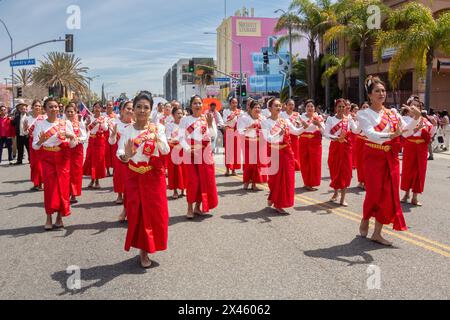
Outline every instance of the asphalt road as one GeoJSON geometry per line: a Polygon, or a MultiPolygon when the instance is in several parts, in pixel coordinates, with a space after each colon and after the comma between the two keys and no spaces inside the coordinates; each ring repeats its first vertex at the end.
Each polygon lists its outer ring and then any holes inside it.
{"type": "Polygon", "coordinates": [[[348,200],[350,207],[343,209],[327,202],[331,196],[328,170],[326,166],[327,155],[324,151],[323,183],[318,192],[307,192],[303,189],[300,175],[297,176],[297,194],[295,207],[289,210],[290,216],[280,216],[272,209],[266,208],[267,191],[255,193],[243,191],[239,177],[223,177],[223,165],[217,164],[217,182],[220,204],[210,217],[191,221],[185,219],[186,207],[185,198],[170,202],[169,250],[151,256],[156,266],[146,272],[138,267],[138,251],[124,252],[126,228],[116,222],[121,207],[114,204],[115,196],[112,192],[112,178],[102,180],[102,190],[93,191],[85,190],[78,204],[73,206],[71,217],[65,220],[66,230],[44,232],[43,192],[30,192],[29,166],[0,167],[0,201],[1,205],[0,242],[0,299],[289,299],[450,299],[450,221],[449,217],[450,155],[438,155],[430,162],[425,193],[420,200],[425,204],[420,208],[404,205],[405,217],[410,230],[406,232],[394,232],[391,227],[386,228],[386,237],[394,242],[394,248],[386,248],[356,236],[361,216],[364,193],[356,188],[351,188],[348,200]],[[70,290],[67,285],[68,277],[67,268],[74,265],[80,268],[81,290],[70,290]]]}

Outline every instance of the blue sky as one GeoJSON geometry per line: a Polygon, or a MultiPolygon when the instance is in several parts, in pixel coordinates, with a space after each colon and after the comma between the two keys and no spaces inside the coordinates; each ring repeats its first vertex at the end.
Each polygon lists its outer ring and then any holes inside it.
{"type": "MultiPolygon", "coordinates": [[[[83,66],[90,67],[89,76],[101,75],[92,84],[92,89],[98,93],[101,91],[101,84],[105,82],[106,90],[110,96],[117,96],[122,92],[127,92],[130,97],[139,90],[145,89],[155,93],[162,93],[162,79],[164,74],[179,58],[216,56],[216,37],[212,35],[204,35],[205,30],[213,33],[224,17],[224,0],[77,0],[0,0],[0,17],[6,23],[14,40],[14,49],[18,50],[38,42],[63,37],[67,33],[73,33],[75,37],[75,55],[83,60],[83,66]],[[69,16],[66,12],[69,5],[78,5],[81,10],[81,30],[67,30],[66,22],[69,16]]],[[[255,8],[255,17],[276,17],[275,10],[279,8],[287,10],[290,0],[227,0],[227,8],[228,16],[244,6],[255,8]]],[[[46,53],[52,51],[64,51],[64,42],[59,42],[32,49],[29,57],[41,60],[46,53]]],[[[0,58],[10,53],[10,41],[2,25],[0,25],[0,58]]],[[[7,61],[0,63],[0,81],[4,83],[4,77],[10,77],[11,70],[7,61]]],[[[22,53],[17,59],[29,58],[27,53],[22,53]]]]}

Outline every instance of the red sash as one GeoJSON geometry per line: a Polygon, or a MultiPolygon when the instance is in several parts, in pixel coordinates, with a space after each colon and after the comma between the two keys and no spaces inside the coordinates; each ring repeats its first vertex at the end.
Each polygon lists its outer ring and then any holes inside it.
{"type": "Polygon", "coordinates": [[[134,145],[135,149],[138,149],[144,143],[143,154],[148,157],[151,157],[155,150],[156,146],[155,140],[157,132],[157,128],[154,124],[150,124],[147,130],[134,139],[134,145]]]}
{"type": "Polygon", "coordinates": [[[228,116],[227,121],[228,122],[234,119],[234,118],[239,116],[241,111],[242,110],[238,109],[237,110],[233,112],[228,116]]]}
{"type": "Polygon", "coordinates": [[[330,134],[333,135],[338,131],[341,129],[342,129],[342,132],[347,133],[348,131],[348,117],[346,117],[344,116],[342,120],[338,123],[331,129],[330,134]]]}
{"type": "Polygon", "coordinates": [[[398,129],[397,128],[399,121],[397,117],[394,113],[394,112],[388,110],[384,110],[384,113],[381,119],[381,121],[378,125],[374,127],[374,130],[378,132],[382,132],[386,127],[389,122],[391,126],[391,131],[394,132],[398,129]]]}
{"type": "Polygon", "coordinates": [[[79,137],[81,132],[80,130],[80,126],[79,121],[76,121],[76,120],[72,122],[73,129],[76,136],[79,137]]]}
{"type": "Polygon", "coordinates": [[[283,143],[285,144],[290,142],[290,134],[289,127],[285,120],[280,118],[281,119],[278,119],[271,131],[271,134],[274,135],[279,133],[283,130],[285,131],[283,143]]]}
{"type": "Polygon", "coordinates": [[[200,127],[201,129],[202,134],[205,134],[207,130],[207,123],[206,119],[204,115],[203,115],[199,117],[197,121],[196,121],[187,128],[186,130],[190,136],[196,129],[200,127]]]}
{"type": "Polygon", "coordinates": [[[30,136],[32,136],[34,131],[36,122],[39,121],[44,120],[44,117],[42,115],[38,115],[33,121],[30,126],[28,130],[30,136]]]}
{"type": "Polygon", "coordinates": [[[105,120],[102,116],[94,120],[94,122],[89,125],[88,129],[91,131],[98,125],[99,125],[98,133],[104,132],[103,131],[103,127],[102,129],[101,125],[105,120]]]}
{"type": "Polygon", "coordinates": [[[44,134],[45,140],[47,140],[53,136],[58,133],[58,139],[62,142],[64,142],[66,139],[66,124],[64,120],[59,120],[56,124],[47,130],[44,134]]]}

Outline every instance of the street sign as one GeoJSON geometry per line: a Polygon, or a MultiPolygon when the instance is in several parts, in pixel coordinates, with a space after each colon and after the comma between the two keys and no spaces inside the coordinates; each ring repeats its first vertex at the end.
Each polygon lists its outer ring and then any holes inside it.
{"type": "Polygon", "coordinates": [[[214,81],[217,82],[229,82],[230,80],[230,78],[226,77],[221,77],[217,78],[214,78],[214,81]]]}
{"type": "Polygon", "coordinates": [[[220,94],[220,85],[209,85],[207,86],[206,87],[206,94],[209,96],[216,96],[220,94]]]}
{"type": "Polygon", "coordinates": [[[10,62],[10,66],[13,67],[20,66],[31,65],[35,65],[36,63],[35,59],[26,59],[22,60],[11,60],[10,62]]]}
{"type": "MultiPolygon", "coordinates": [[[[236,88],[240,83],[239,79],[240,77],[240,73],[231,73],[232,76],[236,78],[230,78],[230,86],[232,89],[236,89],[236,88]]],[[[247,85],[248,76],[247,73],[243,73],[243,85],[247,85]]]]}

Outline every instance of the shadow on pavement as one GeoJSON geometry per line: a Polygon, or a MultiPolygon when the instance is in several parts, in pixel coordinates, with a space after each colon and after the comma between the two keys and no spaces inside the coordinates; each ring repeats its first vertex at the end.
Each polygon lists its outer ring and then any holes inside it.
{"type": "Polygon", "coordinates": [[[21,208],[45,208],[43,201],[38,203],[32,203],[22,204],[16,207],[10,208],[7,210],[13,210],[21,208]]]}
{"type": "Polygon", "coordinates": [[[99,209],[107,207],[117,207],[118,209],[118,213],[120,213],[120,209],[122,208],[122,205],[118,205],[113,202],[115,201],[107,201],[103,202],[96,202],[80,204],[71,205],[71,208],[78,209],[92,209],[99,208],[99,209]]]}
{"type": "Polygon", "coordinates": [[[243,185],[243,183],[238,181],[229,181],[231,182],[226,182],[216,183],[217,187],[239,187],[243,185]]]}
{"type": "Polygon", "coordinates": [[[240,184],[241,186],[241,188],[222,191],[218,192],[218,196],[221,198],[228,196],[245,196],[249,194],[250,193],[255,193],[254,191],[250,190],[245,190],[242,188],[242,184],[240,184]]]}
{"type": "Polygon", "coordinates": [[[376,250],[385,249],[389,250],[398,249],[395,247],[387,247],[377,244],[373,242],[368,239],[358,236],[347,244],[339,245],[328,248],[314,250],[304,251],[305,255],[312,258],[320,258],[338,261],[346,263],[350,266],[361,264],[368,264],[374,262],[374,258],[367,252],[376,250]],[[357,261],[349,258],[355,258],[357,257],[364,259],[357,261]]]}
{"type": "Polygon", "coordinates": [[[15,181],[4,181],[1,183],[6,184],[21,184],[30,182],[30,180],[17,180],[15,181]]]}
{"type": "Polygon", "coordinates": [[[65,232],[64,236],[61,237],[64,238],[71,236],[75,231],[94,230],[98,231],[90,236],[101,234],[109,230],[110,229],[127,229],[127,224],[125,223],[119,223],[118,221],[114,221],[110,222],[102,221],[104,222],[100,222],[92,224],[69,225],[66,225],[64,230],[65,232]]]}
{"type": "Polygon", "coordinates": [[[19,195],[33,193],[37,193],[36,191],[26,190],[18,190],[20,191],[16,191],[2,192],[0,194],[0,198],[1,196],[10,197],[15,197],[19,195]]]}
{"type": "Polygon", "coordinates": [[[195,215],[195,218],[191,220],[187,219],[185,215],[179,216],[174,216],[169,218],[169,226],[172,226],[176,224],[183,223],[198,223],[211,218],[214,216],[210,214],[206,214],[208,215],[201,215],[203,216],[195,215]]]}
{"type": "Polygon", "coordinates": [[[351,187],[347,189],[347,193],[349,193],[357,195],[363,195],[361,194],[365,195],[366,191],[358,187],[351,187]]]}
{"type": "MultiPolygon", "coordinates": [[[[67,281],[71,275],[64,271],[55,272],[55,273],[51,275],[52,280],[59,282],[64,291],[57,295],[61,296],[68,295],[76,295],[85,293],[89,289],[102,287],[116,278],[125,275],[141,275],[146,273],[147,271],[143,269],[139,266],[139,256],[114,264],[110,265],[98,266],[87,269],[81,269],[81,290],[70,290],[67,285],[67,281]],[[83,283],[89,281],[97,281],[84,287],[83,283]]],[[[158,263],[152,260],[153,264],[149,270],[159,267],[158,263]]]]}
{"type": "Polygon", "coordinates": [[[327,215],[332,214],[332,209],[340,207],[329,202],[321,202],[323,203],[319,203],[305,206],[295,207],[294,209],[297,211],[301,211],[315,213],[320,213],[320,215],[327,215]],[[331,208],[323,208],[323,206],[329,207],[331,208]]]}
{"type": "Polygon", "coordinates": [[[22,227],[24,228],[10,229],[0,230],[0,237],[3,236],[11,236],[11,238],[17,238],[27,236],[33,234],[39,234],[49,232],[44,230],[44,226],[42,224],[42,226],[22,227]]]}
{"type": "Polygon", "coordinates": [[[221,216],[222,219],[229,220],[236,220],[241,222],[242,223],[246,223],[252,220],[263,220],[259,222],[262,223],[269,223],[273,220],[269,218],[277,217],[281,217],[280,218],[285,216],[287,215],[282,215],[275,211],[275,209],[268,207],[256,212],[252,212],[240,214],[229,215],[225,215],[221,216]]]}

